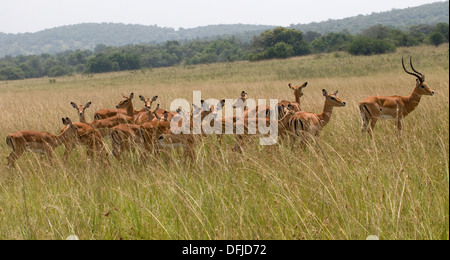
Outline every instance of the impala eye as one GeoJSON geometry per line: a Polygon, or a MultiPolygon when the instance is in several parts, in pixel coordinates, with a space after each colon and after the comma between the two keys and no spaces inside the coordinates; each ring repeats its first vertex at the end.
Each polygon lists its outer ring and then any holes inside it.
{"type": "Polygon", "coordinates": [[[424,85],[420,86],[424,89],[425,89],[425,86],[424,85]]]}
{"type": "Polygon", "coordinates": [[[331,97],[332,100],[335,100],[335,97],[331,97]]]}

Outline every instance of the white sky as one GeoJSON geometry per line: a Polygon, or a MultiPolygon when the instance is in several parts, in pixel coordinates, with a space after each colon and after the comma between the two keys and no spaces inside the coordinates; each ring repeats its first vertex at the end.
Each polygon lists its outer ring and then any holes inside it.
{"type": "Polygon", "coordinates": [[[394,8],[398,9],[422,5],[428,3],[438,2],[444,0],[0,0],[0,32],[9,33],[15,33],[34,32],[59,26],[93,22],[97,23],[108,22],[131,24],[156,25],[163,27],[182,28],[190,28],[215,24],[234,24],[238,23],[267,25],[288,26],[292,24],[318,22],[330,19],[338,19],[375,12],[388,11],[394,8]]]}

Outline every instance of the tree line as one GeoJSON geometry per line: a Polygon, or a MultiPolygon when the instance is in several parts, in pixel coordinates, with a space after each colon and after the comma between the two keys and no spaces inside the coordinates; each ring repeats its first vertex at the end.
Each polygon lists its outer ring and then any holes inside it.
{"type": "Polygon", "coordinates": [[[0,59],[0,80],[16,80],[28,78],[55,77],[80,73],[97,73],[155,68],[182,65],[189,65],[239,61],[244,60],[256,61],[268,59],[279,59],[312,54],[345,51],[353,55],[369,55],[386,53],[395,51],[397,47],[412,46],[427,44],[439,45],[449,41],[449,25],[445,23],[441,23],[434,25],[424,25],[412,26],[405,30],[379,25],[373,26],[356,35],[351,34],[347,31],[336,33],[321,34],[313,31],[303,32],[293,29],[278,27],[272,30],[268,30],[257,36],[249,44],[234,37],[214,40],[197,40],[188,42],[168,41],[163,44],[141,44],[118,47],[107,46],[103,44],[97,45],[93,51],[89,50],[66,51],[53,55],[48,54],[21,56],[14,57],[8,56],[0,59]]]}

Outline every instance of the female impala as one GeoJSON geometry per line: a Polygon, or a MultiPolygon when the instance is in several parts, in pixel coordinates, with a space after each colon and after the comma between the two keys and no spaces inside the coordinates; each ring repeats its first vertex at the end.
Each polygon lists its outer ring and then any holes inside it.
{"type": "Polygon", "coordinates": [[[8,161],[8,167],[14,166],[16,161],[22,156],[25,151],[29,151],[39,153],[46,154],[49,160],[51,161],[55,149],[62,144],[68,144],[76,142],[79,137],[77,127],[73,125],[69,118],[62,119],[64,125],[66,126],[60,135],[55,135],[45,132],[23,131],[13,133],[7,136],[6,141],[7,145],[14,151],[7,157],[8,161]]]}
{"type": "Polygon", "coordinates": [[[372,96],[367,98],[360,103],[360,110],[362,122],[362,133],[364,133],[368,130],[369,135],[372,137],[373,130],[379,118],[395,119],[397,128],[399,132],[402,130],[402,119],[414,110],[418,106],[423,95],[433,96],[435,92],[431,90],[425,82],[425,75],[415,70],[412,64],[412,56],[410,59],[410,66],[415,73],[410,72],[405,68],[403,57],[402,62],[403,68],[406,73],[416,77],[416,86],[410,95],[406,97],[396,96],[372,96]],[[370,122],[370,127],[368,128],[370,122]]]}
{"type": "MultiPolygon", "coordinates": [[[[295,101],[296,102],[292,102],[284,100],[280,102],[279,101],[279,105],[283,105],[287,108],[290,104],[292,106],[295,112],[301,112],[300,99],[304,94],[303,93],[303,89],[307,87],[308,83],[309,82],[306,82],[302,85],[298,86],[294,86],[290,83],[288,84],[289,88],[293,90],[294,91],[295,101]]],[[[279,110],[279,118],[283,118],[284,116],[284,110],[279,110]]]]}
{"type": "Polygon", "coordinates": [[[323,112],[319,114],[301,111],[296,113],[291,120],[291,125],[296,135],[302,137],[302,142],[306,140],[308,136],[319,136],[323,128],[330,120],[332,115],[332,111],[334,107],[342,107],[346,106],[346,102],[337,97],[338,91],[332,94],[328,94],[328,93],[324,88],[322,91],[325,98],[325,102],[323,112]]]}
{"type": "MultiPolygon", "coordinates": [[[[134,110],[133,103],[132,105],[132,100],[134,97],[134,93],[131,93],[129,97],[126,96],[122,94],[123,98],[118,104],[115,109],[102,109],[96,112],[93,119],[98,120],[105,119],[111,117],[119,115],[124,115],[132,117],[135,119],[142,113],[145,113],[145,107],[140,110],[134,110]]],[[[140,99],[145,103],[147,103],[147,100],[141,96],[140,95],[140,99]]],[[[153,99],[157,100],[157,96],[150,100],[149,99],[150,105],[154,101],[153,99]]]]}
{"type": "Polygon", "coordinates": [[[87,122],[85,116],[85,110],[90,107],[91,103],[90,102],[83,106],[79,106],[73,102],[70,103],[74,108],[78,110],[79,115],[81,124],[77,124],[77,127],[81,128],[87,131],[89,127],[93,127],[95,129],[99,131],[102,137],[109,137],[111,133],[111,128],[112,128],[120,124],[134,124],[134,118],[125,115],[119,114],[118,115],[99,120],[95,120],[90,123],[87,122]]]}
{"type": "MultiPolygon", "coordinates": [[[[147,118],[154,118],[159,120],[151,120],[147,122],[143,125],[131,124],[120,124],[112,128],[111,136],[112,142],[112,152],[116,159],[120,161],[121,155],[124,152],[130,150],[131,147],[138,147],[145,148],[145,137],[141,133],[141,127],[150,125],[154,125],[159,124],[160,117],[159,119],[157,112],[159,109],[159,103],[156,108],[152,110],[150,106],[146,106],[147,114],[148,114],[147,118]]],[[[168,117],[168,113],[166,110],[163,114],[166,121],[168,117]]]]}
{"type": "MultiPolygon", "coordinates": [[[[138,114],[135,118],[135,122],[137,125],[141,125],[149,121],[151,121],[155,119],[152,114],[149,118],[149,114],[145,111],[151,110],[152,105],[158,98],[158,96],[154,96],[152,99],[143,97],[144,96],[139,96],[141,101],[145,102],[144,103],[144,105],[143,112],[138,114]]],[[[155,113],[161,116],[164,114],[164,110],[160,109],[159,110],[159,106],[155,111],[155,113]]]]}
{"type": "MultiPolygon", "coordinates": [[[[86,146],[87,154],[87,158],[93,159],[95,153],[97,153],[100,161],[104,163],[108,162],[104,143],[102,139],[102,134],[96,129],[92,126],[87,123],[85,117],[85,110],[91,106],[91,101],[84,105],[77,105],[75,102],[71,102],[72,107],[76,109],[78,112],[80,123],[73,123],[78,129],[78,133],[80,137],[80,143],[86,146]]],[[[75,147],[69,143],[66,147],[65,155],[68,157],[75,147]]]]}
{"type": "MultiPolygon", "coordinates": [[[[271,118],[265,118],[261,119],[249,118],[245,118],[244,120],[233,123],[234,133],[238,127],[238,124],[243,124],[241,127],[243,126],[244,134],[235,134],[236,143],[233,149],[234,152],[243,152],[242,146],[248,142],[248,140],[246,140],[252,136],[248,134],[251,127],[255,128],[259,128],[259,120],[265,120],[265,125],[268,126],[273,125],[274,123],[271,118]]],[[[287,107],[283,105],[279,105],[277,110],[284,110],[283,115],[284,114],[283,118],[279,119],[277,123],[277,129],[278,137],[284,137],[289,134],[292,128],[291,127],[292,118],[296,115],[292,104],[287,107]]]]}
{"type": "MultiPolygon", "coordinates": [[[[254,118],[261,117],[261,118],[265,117],[269,118],[270,116],[270,108],[269,106],[261,105],[254,107],[248,108],[247,103],[248,98],[248,94],[244,91],[241,92],[241,97],[237,99],[233,105],[233,107],[243,109],[244,114],[244,118],[254,118]]],[[[224,120],[229,121],[232,119],[235,122],[240,119],[241,119],[241,115],[236,115],[232,117],[234,118],[228,118],[224,120]]],[[[219,109],[221,109],[225,104],[225,100],[222,100],[220,104],[218,106],[219,109]],[[219,106],[221,104],[222,107],[219,107],[219,106]]]]}

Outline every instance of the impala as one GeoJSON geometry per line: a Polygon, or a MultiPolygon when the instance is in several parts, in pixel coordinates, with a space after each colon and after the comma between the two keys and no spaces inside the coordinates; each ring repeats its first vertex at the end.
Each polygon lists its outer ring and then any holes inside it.
{"type": "MultiPolygon", "coordinates": [[[[153,129],[160,125],[160,118],[158,115],[159,107],[159,103],[156,108],[152,110],[150,105],[145,106],[147,116],[145,117],[150,120],[146,121],[143,125],[131,124],[120,124],[114,127],[111,132],[113,155],[120,161],[121,154],[126,151],[127,151],[132,147],[136,147],[143,146],[148,149],[145,150],[150,150],[148,147],[152,144],[145,144],[145,138],[149,139],[149,135],[148,132],[151,127],[153,129]],[[144,128],[147,132],[144,133],[144,128]]],[[[166,122],[169,116],[169,112],[165,111],[163,113],[166,122]]],[[[169,124],[163,127],[170,128],[170,121],[169,124]]]]}
{"type": "MultiPolygon", "coordinates": [[[[239,108],[243,108],[243,112],[244,112],[243,116],[244,118],[248,118],[265,117],[269,118],[270,116],[270,107],[265,105],[259,105],[255,107],[253,107],[249,109],[248,106],[247,102],[248,98],[248,94],[244,91],[242,91],[241,96],[240,98],[236,99],[235,103],[232,107],[239,108]]],[[[236,115],[233,117],[233,121],[235,122],[241,118],[241,115],[236,115]]],[[[226,121],[230,121],[232,119],[227,117],[226,121]]],[[[224,104],[226,102],[223,102],[223,106],[224,104]]]]}
{"type": "Polygon", "coordinates": [[[411,94],[405,97],[399,96],[371,96],[359,103],[360,111],[362,122],[362,133],[368,132],[371,137],[372,137],[373,130],[379,118],[393,119],[396,120],[396,126],[400,134],[401,133],[402,127],[402,120],[416,108],[419,104],[422,96],[432,96],[435,94],[425,82],[425,75],[414,69],[412,62],[412,56],[410,59],[410,66],[415,73],[409,72],[406,68],[402,57],[402,64],[404,71],[408,74],[416,77],[416,85],[411,94]]]}
{"type": "Polygon", "coordinates": [[[62,121],[65,126],[63,132],[59,135],[55,135],[45,132],[23,131],[13,133],[7,136],[6,141],[7,145],[12,149],[12,153],[7,157],[8,161],[8,167],[14,166],[17,160],[22,156],[25,151],[29,151],[37,153],[46,154],[49,160],[52,161],[53,153],[56,148],[63,144],[75,143],[79,137],[77,127],[73,125],[69,118],[63,118],[62,121]]]}
{"type": "MultiPolygon", "coordinates": [[[[308,83],[309,82],[305,82],[303,85],[297,86],[293,86],[292,83],[289,83],[288,85],[290,89],[294,91],[295,101],[295,102],[288,101],[284,100],[280,102],[279,101],[279,105],[283,105],[287,108],[290,104],[292,106],[295,112],[297,112],[301,111],[300,100],[300,98],[304,95],[303,93],[303,89],[307,87],[308,83]]],[[[284,114],[281,114],[285,111],[283,110],[279,110],[280,116],[279,114],[279,118],[285,117],[284,116],[284,114]]]]}
{"type": "MultiPolygon", "coordinates": [[[[144,153],[146,154],[153,153],[157,151],[157,146],[155,141],[157,136],[162,134],[171,133],[170,126],[171,128],[171,123],[168,119],[168,114],[167,110],[164,114],[164,121],[157,115],[155,111],[148,110],[149,115],[151,112],[157,120],[150,121],[140,126],[140,135],[144,144],[144,153]]],[[[181,121],[178,122],[181,123],[181,121]]]]}
{"type": "Polygon", "coordinates": [[[308,112],[301,111],[296,113],[291,119],[291,125],[296,135],[302,137],[302,142],[307,140],[308,136],[314,136],[318,137],[322,130],[331,119],[332,113],[334,107],[346,107],[346,102],[337,97],[338,91],[332,94],[328,94],[328,93],[324,88],[322,91],[325,101],[323,112],[319,114],[308,112]]]}
{"type": "MultiPolygon", "coordinates": [[[[134,97],[134,93],[131,93],[129,97],[126,96],[122,94],[123,98],[116,106],[116,109],[102,109],[97,111],[94,116],[94,119],[97,120],[105,119],[111,117],[119,115],[126,115],[134,118],[138,116],[140,114],[145,112],[145,108],[144,108],[140,110],[134,110],[132,102],[132,100],[134,97]]],[[[146,102],[145,100],[144,98],[144,102],[146,102]]]]}
{"type": "MultiPolygon", "coordinates": [[[[141,125],[147,122],[154,120],[153,114],[149,115],[146,111],[149,109],[151,109],[153,102],[155,102],[158,98],[158,96],[154,96],[152,99],[143,97],[144,96],[140,96],[140,100],[144,102],[144,105],[143,112],[138,114],[135,118],[135,122],[137,125],[141,125]]],[[[163,110],[158,107],[155,112],[159,115],[161,116],[164,114],[164,110],[163,110]]]]}
{"type": "MultiPolygon", "coordinates": [[[[79,123],[73,123],[78,129],[78,133],[80,137],[80,143],[86,146],[87,156],[88,158],[93,159],[95,153],[99,156],[99,160],[104,163],[109,161],[107,159],[105,146],[103,141],[101,132],[96,129],[91,125],[86,122],[85,115],[85,110],[91,106],[91,101],[84,105],[78,105],[72,101],[71,103],[72,107],[76,109],[78,113],[79,117],[79,123]]],[[[74,145],[68,144],[66,146],[66,150],[65,155],[70,155],[74,148],[74,145]]]]}
{"type": "MultiPolygon", "coordinates": [[[[193,134],[193,130],[196,125],[196,121],[202,122],[210,114],[215,112],[215,106],[210,105],[206,104],[202,99],[202,106],[198,107],[193,104],[193,110],[190,114],[189,125],[190,130],[189,134],[173,134],[170,128],[170,122],[167,121],[167,118],[162,122],[157,131],[153,131],[153,140],[157,140],[157,147],[164,148],[184,148],[185,158],[190,157],[191,159],[195,159],[195,153],[194,151],[197,141],[202,139],[205,135],[202,133],[197,135],[193,134]],[[195,120],[198,118],[200,120],[195,120]]],[[[183,120],[188,119],[180,115],[181,119],[178,122],[178,126],[182,128],[183,120]]],[[[225,103],[223,99],[217,106],[221,106],[225,103]]]]}
{"type": "Polygon", "coordinates": [[[284,110],[284,116],[280,119],[275,122],[270,118],[255,119],[253,118],[243,118],[245,120],[236,122],[233,126],[235,132],[240,122],[243,126],[244,134],[235,134],[236,139],[236,143],[232,151],[239,152],[243,152],[242,146],[249,141],[245,140],[252,136],[249,132],[250,127],[259,128],[259,123],[261,120],[265,121],[265,127],[270,126],[277,122],[277,133],[278,137],[283,137],[287,135],[292,129],[290,125],[292,121],[291,119],[295,116],[294,106],[290,105],[287,108],[283,105],[279,105],[278,109],[284,110]]]}
{"type": "Polygon", "coordinates": [[[121,124],[112,128],[111,136],[112,142],[112,152],[116,159],[120,161],[121,154],[126,151],[130,150],[131,147],[138,147],[144,144],[144,141],[140,133],[140,125],[130,124],[121,124]]]}
{"type": "Polygon", "coordinates": [[[76,125],[80,127],[87,130],[89,126],[94,128],[99,131],[102,137],[109,137],[111,134],[111,128],[112,128],[120,124],[134,124],[134,118],[121,114],[103,119],[95,120],[90,123],[87,122],[85,116],[85,110],[90,107],[91,103],[90,102],[83,106],[79,106],[75,103],[71,101],[71,105],[77,110],[80,118],[80,123],[85,125],[76,125]]]}

